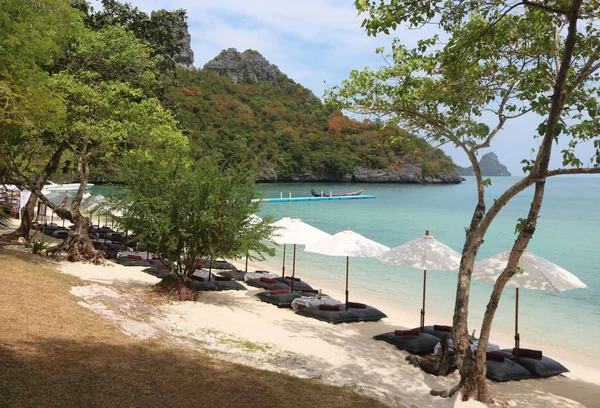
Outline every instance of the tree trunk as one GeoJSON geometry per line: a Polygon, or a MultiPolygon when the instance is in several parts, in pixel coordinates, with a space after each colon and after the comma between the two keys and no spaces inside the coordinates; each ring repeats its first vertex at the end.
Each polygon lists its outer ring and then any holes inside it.
{"type": "Polygon", "coordinates": [[[70,211],[71,219],[75,226],[74,232],[69,236],[66,250],[68,255],[67,259],[72,262],[79,261],[90,261],[94,263],[104,263],[105,260],[102,252],[96,250],[91,242],[89,233],[89,229],[91,222],[89,218],[81,214],[80,207],[84,192],[88,182],[89,174],[89,166],[87,160],[87,151],[84,149],[81,153],[78,162],[78,173],[80,184],[78,191],[72,202],[70,211]]]}
{"type": "MultiPolygon", "coordinates": [[[[63,153],[67,147],[62,143],[53,154],[37,179],[32,190],[32,193],[28,200],[20,225],[18,229],[8,234],[3,235],[0,240],[7,242],[16,240],[20,237],[22,237],[29,241],[29,236],[31,227],[31,223],[34,215],[34,211],[38,196],[33,191],[35,189],[41,192],[50,175],[52,175],[57,169],[63,153]]],[[[30,180],[23,180],[27,183],[30,180]]]]}
{"type": "MultiPolygon", "coordinates": [[[[474,398],[481,402],[490,403],[492,399],[488,389],[485,376],[486,372],[486,354],[492,322],[504,287],[508,281],[516,272],[519,260],[535,231],[536,222],[542,205],[545,187],[545,180],[551,155],[552,144],[566,99],[565,85],[574,50],[577,31],[577,20],[582,0],[573,0],[568,13],[569,26],[563,55],[555,86],[544,137],[539,149],[531,174],[536,180],[536,188],[529,213],[525,225],[520,232],[511,252],[507,266],[495,284],[482,325],[476,360],[472,359],[470,351],[463,353],[463,345],[464,328],[466,324],[466,315],[461,314],[467,310],[459,308],[465,301],[459,301],[459,295],[468,299],[470,283],[470,274],[473,263],[464,261],[467,255],[472,255],[474,260],[481,243],[473,239],[469,242],[469,231],[465,248],[469,247],[463,254],[459,276],[454,322],[458,327],[454,328],[455,335],[461,336],[455,340],[455,352],[461,376],[461,382],[456,388],[462,389],[462,396],[463,400],[474,398]],[[464,285],[461,279],[464,266],[464,275],[469,275],[469,282],[464,285]],[[457,351],[457,340],[459,340],[457,351]]],[[[480,225],[475,235],[482,239],[494,215],[490,219],[480,225]]]]}

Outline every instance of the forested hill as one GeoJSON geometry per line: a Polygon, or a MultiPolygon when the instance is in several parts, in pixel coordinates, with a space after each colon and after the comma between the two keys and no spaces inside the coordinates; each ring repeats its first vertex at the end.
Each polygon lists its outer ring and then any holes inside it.
{"type": "Polygon", "coordinates": [[[462,179],[457,175],[453,161],[440,150],[431,148],[426,142],[398,129],[388,128],[382,130],[381,124],[368,121],[359,122],[348,118],[339,111],[327,109],[310,90],[294,82],[257,52],[250,50],[240,53],[234,49],[224,51],[201,70],[177,69],[174,79],[168,81],[166,98],[177,107],[178,120],[190,139],[196,156],[218,153],[229,163],[246,166],[256,175],[256,181],[318,181],[403,182],[459,183],[462,179]]]}

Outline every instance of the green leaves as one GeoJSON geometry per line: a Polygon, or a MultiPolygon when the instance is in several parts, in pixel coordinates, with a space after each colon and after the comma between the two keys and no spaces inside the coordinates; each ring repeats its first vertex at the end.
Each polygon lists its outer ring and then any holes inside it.
{"type": "Polygon", "coordinates": [[[214,258],[223,257],[243,257],[251,250],[254,258],[273,251],[261,240],[268,239],[271,233],[270,217],[258,223],[249,216],[258,210],[259,203],[250,201],[258,197],[253,181],[235,171],[226,173],[221,171],[214,158],[204,158],[192,168],[176,161],[162,164],[139,165],[135,168],[138,176],[130,180],[129,192],[116,206],[125,214],[119,221],[123,227],[134,231],[142,242],[149,244],[154,252],[182,265],[187,274],[193,273],[197,261],[204,257],[214,258]]]}

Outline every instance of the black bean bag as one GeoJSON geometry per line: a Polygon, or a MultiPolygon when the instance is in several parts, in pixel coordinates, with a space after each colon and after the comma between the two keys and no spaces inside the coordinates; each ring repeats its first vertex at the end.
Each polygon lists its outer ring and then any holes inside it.
{"type": "MultiPolygon", "coordinates": [[[[531,373],[524,367],[507,357],[503,359],[487,359],[486,362],[487,367],[486,376],[487,377],[495,381],[502,382],[513,381],[533,378],[533,374],[531,373]]],[[[501,355],[497,352],[492,353],[494,354],[501,355]]]]}
{"type": "Polygon", "coordinates": [[[427,333],[422,333],[417,330],[411,330],[405,332],[415,332],[419,334],[415,335],[397,335],[395,331],[374,336],[374,340],[381,340],[394,345],[399,349],[407,351],[414,354],[433,354],[436,345],[440,342],[440,338],[427,333]]]}
{"type": "MultiPolygon", "coordinates": [[[[214,264],[210,265],[211,270],[212,269],[227,270],[235,270],[237,269],[234,265],[229,262],[222,260],[217,260],[212,263],[214,264]]],[[[209,269],[209,265],[208,261],[204,261],[204,267],[205,269],[209,269]]]]}
{"type": "MultiPolygon", "coordinates": [[[[294,287],[293,285],[294,290],[311,289],[313,288],[308,284],[296,278],[294,281],[294,287]]],[[[291,277],[283,279],[280,277],[276,277],[278,278],[273,278],[279,282],[285,283],[287,285],[291,288],[292,286],[292,281],[291,277]]]]}
{"type": "Polygon", "coordinates": [[[153,258],[149,259],[149,261],[152,265],[153,266],[166,265],[170,265],[170,261],[163,259],[156,258],[153,258]]]}
{"type": "MultiPolygon", "coordinates": [[[[96,240],[91,240],[92,244],[96,250],[105,250],[107,247],[102,243],[96,240]]],[[[116,254],[115,257],[116,259],[116,254]]]]}
{"type": "Polygon", "coordinates": [[[520,355],[518,361],[513,354],[514,349],[504,349],[496,352],[502,354],[509,359],[519,364],[531,373],[533,377],[540,378],[545,378],[555,376],[569,371],[568,369],[558,362],[546,356],[542,356],[541,359],[521,356],[520,355]]]}
{"type": "Polygon", "coordinates": [[[143,272],[145,272],[149,274],[162,279],[167,277],[167,276],[171,275],[171,270],[169,269],[160,269],[155,267],[151,267],[143,270],[143,272]]]}
{"type": "MultiPolygon", "coordinates": [[[[452,339],[452,331],[450,331],[442,330],[449,326],[434,325],[432,326],[424,326],[424,333],[426,333],[434,336],[441,340],[443,340],[446,336],[450,339],[452,339]]],[[[412,330],[420,330],[420,326],[419,327],[411,329],[412,330]]]]}
{"type": "Polygon", "coordinates": [[[116,262],[122,265],[127,266],[141,266],[148,267],[152,266],[150,262],[148,260],[142,259],[129,258],[128,256],[121,256],[116,259],[116,262]]]}
{"type": "Polygon", "coordinates": [[[315,297],[318,294],[310,292],[299,292],[299,291],[284,293],[271,293],[271,291],[264,291],[266,292],[261,292],[255,295],[262,301],[268,303],[273,304],[280,308],[292,308],[291,304],[293,300],[300,297],[305,296],[315,297]]]}
{"type": "Polygon", "coordinates": [[[61,239],[65,239],[68,238],[69,232],[71,231],[67,230],[56,230],[50,235],[53,237],[61,239]]]}
{"type": "Polygon", "coordinates": [[[221,291],[234,290],[247,290],[247,288],[235,280],[223,281],[217,280],[213,280],[215,281],[210,281],[213,282],[221,291]]]}
{"type": "Polygon", "coordinates": [[[219,291],[220,289],[216,284],[216,282],[210,281],[195,281],[194,284],[194,291],[198,292],[199,291],[219,291]]]}
{"type": "Polygon", "coordinates": [[[258,279],[253,279],[246,281],[246,285],[247,284],[254,287],[261,288],[266,290],[289,289],[290,289],[290,287],[284,283],[278,282],[273,283],[262,281],[261,278],[256,278],[258,279]]]}
{"type": "Polygon", "coordinates": [[[246,272],[237,270],[232,270],[230,271],[218,272],[219,275],[228,277],[233,279],[237,281],[243,281],[246,274],[246,272]]]}
{"type": "Polygon", "coordinates": [[[119,242],[123,243],[125,240],[124,241],[124,237],[122,234],[115,232],[111,232],[113,233],[106,233],[105,236],[106,239],[110,239],[110,240],[119,242]]]}
{"type": "Polygon", "coordinates": [[[312,306],[298,310],[296,313],[303,316],[315,318],[332,324],[358,322],[369,321],[377,321],[383,318],[387,317],[384,313],[373,307],[367,305],[365,309],[359,308],[350,308],[346,309],[345,305],[340,305],[339,310],[323,310],[318,306],[312,306]]]}

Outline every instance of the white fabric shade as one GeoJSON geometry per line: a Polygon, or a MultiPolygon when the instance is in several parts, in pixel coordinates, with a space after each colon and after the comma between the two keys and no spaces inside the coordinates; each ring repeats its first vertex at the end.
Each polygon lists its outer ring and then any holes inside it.
{"type": "Polygon", "coordinates": [[[389,249],[388,247],[378,243],[348,229],[317,242],[305,246],[305,251],[310,252],[333,256],[346,256],[346,271],[345,300],[346,306],[348,305],[349,297],[349,257],[361,257],[372,258],[389,249]]]}
{"type": "Polygon", "coordinates": [[[291,218],[287,216],[273,223],[272,226],[278,227],[272,236],[273,241],[279,244],[295,244],[304,245],[330,237],[330,234],[309,225],[303,222],[298,218],[291,218]]]}
{"type": "Polygon", "coordinates": [[[348,229],[326,238],[306,245],[305,251],[310,252],[333,256],[362,257],[370,258],[375,257],[383,252],[389,250],[389,247],[382,245],[359,234],[348,229]]]}
{"type": "MultiPolygon", "coordinates": [[[[523,288],[550,291],[558,293],[577,288],[585,288],[589,287],[574,275],[563,268],[545,259],[526,251],[522,254],[518,266],[524,271],[516,273],[507,283],[505,287],[518,288],[523,288]]],[[[489,283],[494,284],[499,276],[504,270],[508,262],[510,251],[506,251],[475,263],[472,278],[476,280],[489,283]]]]}
{"type": "Polygon", "coordinates": [[[387,265],[400,265],[425,270],[439,270],[458,271],[461,259],[461,255],[455,250],[435,239],[432,235],[426,234],[426,235],[393,248],[388,251],[381,254],[377,257],[381,262],[387,265]]]}
{"type": "MultiPolygon", "coordinates": [[[[507,282],[506,287],[510,287],[515,288],[516,295],[515,302],[515,355],[518,360],[520,345],[520,338],[518,321],[519,311],[519,288],[533,289],[550,291],[558,293],[571,289],[588,287],[574,275],[561,267],[545,259],[526,251],[521,256],[517,266],[523,270],[518,272],[507,282]]],[[[506,251],[475,263],[474,269],[472,275],[472,279],[489,283],[494,285],[499,275],[505,270],[510,255],[510,251],[506,251]]]]}
{"type": "MultiPolygon", "coordinates": [[[[303,222],[298,218],[290,218],[288,215],[270,225],[277,227],[270,238],[275,242],[284,245],[282,272],[282,278],[285,278],[285,266],[286,244],[294,244],[293,257],[293,261],[292,278],[295,278],[296,250],[296,245],[304,245],[321,240],[331,236],[323,231],[322,231],[303,222]]],[[[292,279],[291,283],[291,289],[294,290],[294,280],[292,279]]]]}

